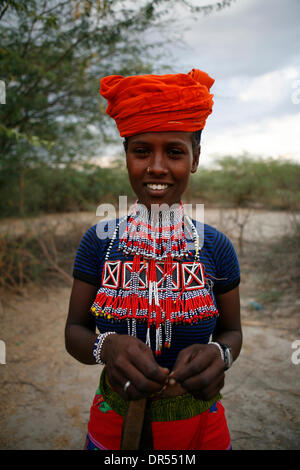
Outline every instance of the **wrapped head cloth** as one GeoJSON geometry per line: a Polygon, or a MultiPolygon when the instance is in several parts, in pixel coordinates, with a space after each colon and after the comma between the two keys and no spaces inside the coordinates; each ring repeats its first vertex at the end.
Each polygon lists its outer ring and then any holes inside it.
{"type": "Polygon", "coordinates": [[[106,113],[115,120],[121,137],[129,137],[133,135],[149,132],[179,131],[192,132],[204,129],[207,117],[212,113],[213,96],[209,91],[215,80],[199,69],[193,69],[187,74],[146,75],[126,77],[118,75],[105,76],[101,81],[100,93],[108,102],[106,113]]]}

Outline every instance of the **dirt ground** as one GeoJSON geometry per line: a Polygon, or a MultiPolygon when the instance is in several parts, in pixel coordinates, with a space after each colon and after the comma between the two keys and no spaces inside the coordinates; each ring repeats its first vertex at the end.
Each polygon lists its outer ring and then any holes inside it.
{"type": "MultiPolygon", "coordinates": [[[[70,287],[65,285],[42,287],[33,284],[28,286],[24,297],[0,291],[0,339],[6,344],[6,364],[0,364],[0,420],[0,449],[52,449],[79,450],[83,447],[91,402],[98,383],[101,367],[80,364],[65,351],[64,340],[64,328],[68,307],[70,287]]],[[[299,299],[283,297],[275,313],[273,307],[267,304],[260,310],[253,309],[251,302],[256,301],[254,280],[245,263],[243,276],[243,258],[241,264],[242,273],[241,294],[242,318],[244,340],[241,354],[231,369],[227,371],[223,399],[234,449],[249,450],[260,449],[300,449],[300,415],[299,411],[300,385],[300,364],[294,364],[291,359],[293,353],[292,342],[300,340],[299,327],[299,299]],[[284,310],[284,316],[279,314],[284,310]]],[[[273,214],[269,216],[269,227],[259,233],[267,238],[288,227],[287,220],[273,214]]],[[[206,221],[219,227],[222,221],[218,211],[207,212],[206,221]]],[[[263,220],[266,227],[266,213],[257,214],[258,220],[263,220]]],[[[280,279],[274,279],[274,284],[280,290],[280,279]]],[[[253,238],[249,226],[247,232],[248,238],[253,238]]],[[[85,216],[93,221],[90,214],[85,216]]],[[[252,230],[257,230],[258,224],[252,230]]]]}

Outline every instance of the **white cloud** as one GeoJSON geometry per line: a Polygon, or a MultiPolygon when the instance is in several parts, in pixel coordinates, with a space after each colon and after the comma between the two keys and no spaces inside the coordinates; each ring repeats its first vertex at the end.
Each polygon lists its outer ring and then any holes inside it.
{"type": "Polygon", "coordinates": [[[287,98],[286,97],[291,95],[291,82],[298,77],[300,71],[293,67],[288,67],[284,69],[272,71],[253,78],[248,79],[248,84],[244,84],[243,89],[239,91],[238,96],[239,99],[244,102],[266,102],[275,104],[287,98]]]}
{"type": "Polygon", "coordinates": [[[300,4],[299,0],[290,0],[286,2],[279,0],[238,0],[229,7],[209,15],[193,15],[193,19],[187,19],[183,15],[179,17],[186,28],[183,38],[186,47],[178,48],[173,43],[170,52],[175,59],[173,66],[175,72],[187,71],[194,67],[201,68],[218,80],[240,75],[255,76],[288,66],[299,61],[299,49],[300,31],[299,24],[300,4]]]}
{"type": "MultiPolygon", "coordinates": [[[[269,157],[283,156],[300,162],[299,134],[300,128],[300,56],[299,52],[300,32],[299,24],[300,0],[290,0],[286,2],[279,0],[236,0],[229,8],[207,15],[195,15],[191,18],[186,7],[182,7],[177,16],[180,28],[185,27],[182,38],[175,42],[166,42],[164,48],[165,52],[169,51],[169,64],[173,73],[187,72],[194,67],[204,70],[217,80],[211,90],[214,95],[214,110],[208,121],[202,137],[202,164],[206,165],[211,163],[213,154],[226,155],[239,155],[244,152],[269,157]]],[[[196,5],[202,6],[218,0],[191,0],[196,5]]],[[[169,29],[176,28],[176,22],[170,22],[169,29]]]]}
{"type": "Polygon", "coordinates": [[[210,165],[215,155],[220,156],[229,155],[236,156],[246,152],[257,156],[277,158],[276,157],[284,158],[296,161],[300,164],[300,145],[299,140],[300,118],[300,111],[299,113],[279,118],[268,118],[259,122],[236,127],[233,129],[218,133],[214,131],[208,131],[204,137],[202,144],[202,161],[204,165],[210,165]]]}

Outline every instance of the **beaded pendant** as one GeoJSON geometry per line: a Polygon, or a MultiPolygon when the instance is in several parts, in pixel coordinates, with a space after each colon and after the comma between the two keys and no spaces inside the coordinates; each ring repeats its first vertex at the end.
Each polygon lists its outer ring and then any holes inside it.
{"type": "Polygon", "coordinates": [[[114,319],[127,321],[129,335],[136,336],[136,321],[146,322],[148,326],[146,338],[146,343],[150,348],[150,326],[154,324],[156,331],[155,354],[160,356],[163,346],[170,349],[172,336],[172,327],[174,323],[190,324],[218,315],[217,309],[213,301],[209,290],[206,286],[203,267],[199,261],[199,237],[197,231],[189,217],[184,216],[182,202],[178,207],[165,211],[150,212],[146,207],[136,202],[133,212],[129,217],[125,230],[119,241],[119,249],[126,255],[133,255],[133,260],[128,262],[114,261],[109,260],[110,252],[119,227],[123,219],[119,221],[106,254],[101,285],[90,311],[96,316],[105,316],[108,320],[114,319]],[[193,254],[188,251],[184,228],[186,229],[195,246],[195,252],[194,261],[186,261],[193,254]],[[162,345],[163,327],[165,339],[162,345]]]}

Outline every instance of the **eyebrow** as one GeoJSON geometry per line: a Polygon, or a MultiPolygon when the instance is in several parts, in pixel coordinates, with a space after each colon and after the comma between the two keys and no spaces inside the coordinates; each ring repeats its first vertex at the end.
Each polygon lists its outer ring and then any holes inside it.
{"type": "MultiPolygon", "coordinates": [[[[152,145],[152,142],[145,141],[141,140],[134,140],[130,142],[130,144],[147,145],[152,145]]],[[[187,143],[181,140],[176,140],[167,143],[168,146],[177,145],[183,145],[187,146],[187,143]]]]}
{"type": "Polygon", "coordinates": [[[148,144],[148,142],[140,140],[133,140],[135,141],[130,141],[129,144],[148,144]]]}

